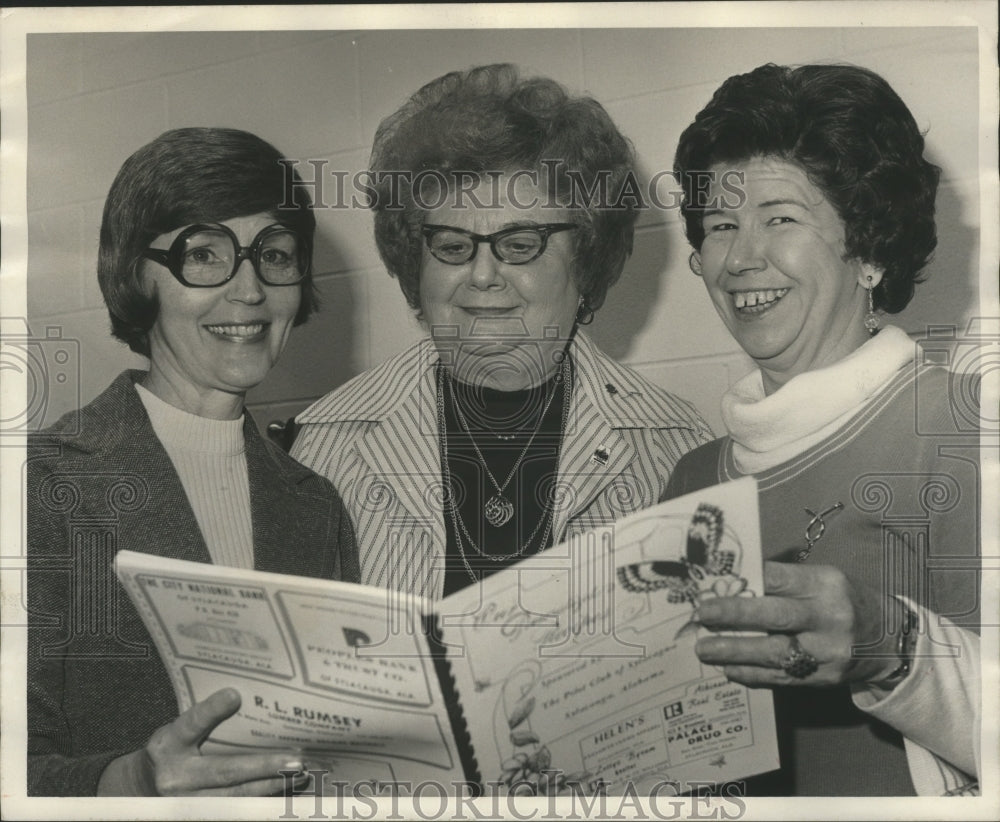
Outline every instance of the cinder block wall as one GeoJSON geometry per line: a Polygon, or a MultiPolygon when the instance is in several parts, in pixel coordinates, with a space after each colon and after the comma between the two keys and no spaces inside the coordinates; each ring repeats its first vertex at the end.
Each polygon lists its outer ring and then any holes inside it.
{"type": "MultiPolygon", "coordinates": [[[[132,33],[28,35],[29,236],[28,322],[35,337],[55,333],[79,342],[79,390],[53,394],[45,410],[45,423],[94,396],[124,367],[143,367],[143,360],[112,339],[94,273],[102,203],[119,165],[130,153],[168,128],[194,125],[239,127],[258,133],[291,158],[326,161],[323,200],[335,201],[331,171],[362,171],[376,125],[420,85],[447,71],[506,60],[597,97],[635,144],[645,176],[670,169],[678,135],[723,79],[762,63],[853,62],[884,74],[928,131],[929,156],[944,169],[938,201],[940,248],[914,303],[896,321],[916,336],[929,324],[963,324],[978,311],[978,79],[976,30],[971,28],[721,29],[132,33]]],[[[716,316],[700,282],[687,268],[688,251],[677,212],[652,209],[642,216],[633,258],[588,332],[606,352],[696,403],[718,431],[720,394],[750,366],[716,316]]],[[[316,262],[323,311],[295,333],[277,369],[249,397],[259,422],[291,416],[317,397],[407,346],[422,334],[396,285],[383,271],[372,240],[370,213],[356,208],[320,209],[316,262]]]]}

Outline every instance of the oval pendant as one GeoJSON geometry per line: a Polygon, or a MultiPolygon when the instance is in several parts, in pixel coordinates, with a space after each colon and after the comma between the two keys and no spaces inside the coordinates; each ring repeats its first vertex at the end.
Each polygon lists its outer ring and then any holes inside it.
{"type": "Polygon", "coordinates": [[[512,503],[501,494],[498,493],[490,498],[484,507],[484,515],[487,521],[491,526],[499,528],[508,523],[513,516],[514,512],[514,507],[512,503]]]}

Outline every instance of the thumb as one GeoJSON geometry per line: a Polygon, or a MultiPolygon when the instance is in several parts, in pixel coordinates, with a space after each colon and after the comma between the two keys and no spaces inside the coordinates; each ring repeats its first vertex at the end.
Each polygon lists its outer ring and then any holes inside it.
{"type": "Polygon", "coordinates": [[[238,711],[241,704],[241,698],[239,692],[232,688],[224,688],[214,693],[205,699],[193,705],[179,716],[171,725],[173,741],[180,747],[199,746],[215,727],[238,711]]]}

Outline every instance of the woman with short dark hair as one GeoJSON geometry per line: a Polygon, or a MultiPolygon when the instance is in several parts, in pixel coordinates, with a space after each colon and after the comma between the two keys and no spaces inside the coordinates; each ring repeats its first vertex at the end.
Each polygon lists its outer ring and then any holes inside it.
{"type": "Polygon", "coordinates": [[[697,206],[697,177],[685,170],[707,170],[717,164],[754,157],[780,157],[801,167],[836,210],[845,226],[844,254],[874,264],[882,273],[872,292],[875,308],[892,314],[903,310],[913,297],[916,285],[937,244],[934,215],[939,169],[923,157],[924,141],[906,105],[878,74],[862,68],[843,65],[812,65],[791,69],[768,64],[748,74],[731,77],[683,134],[674,163],[688,194],[682,209],[688,241],[699,250],[705,238],[704,209],[697,206]]]}
{"type": "Polygon", "coordinates": [[[178,716],[173,690],[148,633],[111,569],[115,551],[125,549],[202,562],[333,579],[358,580],[357,554],[350,522],[333,487],[262,437],[244,406],[246,393],[267,376],[294,327],[313,311],[311,252],[315,223],[308,197],[296,186],[296,199],[286,203],[281,154],[255,135],[231,129],[189,128],[167,132],[132,155],[120,169],[107,198],[101,231],[99,277],[115,335],[149,359],[149,371],[126,371],[92,402],[29,438],[28,484],[28,793],[36,795],[264,795],[283,790],[282,769],[298,770],[302,758],[295,752],[200,756],[199,746],[214,727],[239,710],[241,694],[231,687],[211,694],[178,716]]]}
{"type": "MultiPolygon", "coordinates": [[[[142,280],[144,254],[158,235],[173,231],[181,224],[223,220],[227,217],[267,213],[304,241],[301,252],[308,260],[316,224],[311,204],[295,171],[291,186],[285,176],[280,153],[255,135],[235,129],[209,128],[184,128],[168,131],[132,155],[123,163],[105,204],[100,235],[98,279],[110,317],[113,334],[142,356],[150,356],[147,334],[156,320],[156,300],[142,280]]],[[[301,294],[293,324],[303,324],[318,306],[311,270],[307,269],[296,290],[301,294]]]]}
{"type": "Polygon", "coordinates": [[[850,795],[960,794],[977,792],[979,695],[978,598],[978,436],[952,413],[955,400],[969,401],[968,418],[978,420],[976,377],[953,374],[924,360],[904,331],[879,319],[906,306],[935,247],[934,202],[939,170],[923,157],[924,142],[911,113],[885,80],[869,70],[847,65],[764,66],[727,80],[681,136],[675,160],[694,272],[702,278],[718,314],[757,367],[723,397],[722,414],[729,434],[682,457],[666,494],[671,497],[751,474],[758,480],[767,594],[757,599],[720,598],[704,602],[697,617],[709,631],[762,631],[761,637],[709,636],[698,640],[697,655],[738,682],[775,689],[782,770],[747,782],[749,794],[850,795]]]}
{"type": "Polygon", "coordinates": [[[679,455],[709,438],[709,428],[691,406],[599,352],[577,328],[590,321],[619,277],[632,248],[636,209],[621,193],[634,173],[634,151],[600,104],[591,98],[573,96],[550,78],[521,78],[513,65],[500,64],[447,74],[425,85],[378,127],[372,150],[375,236],[383,261],[430,332],[432,345],[422,342],[332,392],[296,418],[302,427],[292,455],[335,481],[356,523],[364,582],[440,597],[585,529],[596,527],[656,502],[679,455]]]}

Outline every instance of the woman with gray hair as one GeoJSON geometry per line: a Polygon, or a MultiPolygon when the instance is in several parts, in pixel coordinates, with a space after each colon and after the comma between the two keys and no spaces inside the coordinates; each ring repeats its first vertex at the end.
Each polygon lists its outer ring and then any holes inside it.
{"type": "Polygon", "coordinates": [[[380,124],[373,146],[375,237],[383,261],[431,337],[332,392],[301,414],[293,456],[331,479],[342,493],[357,529],[363,581],[437,598],[580,531],[599,526],[657,501],[679,456],[710,438],[710,430],[693,407],[600,353],[579,331],[601,306],[632,250],[636,204],[620,194],[634,178],[634,151],[599,102],[571,95],[549,78],[520,78],[514,66],[501,63],[450,73],[430,82],[380,124]]]}

